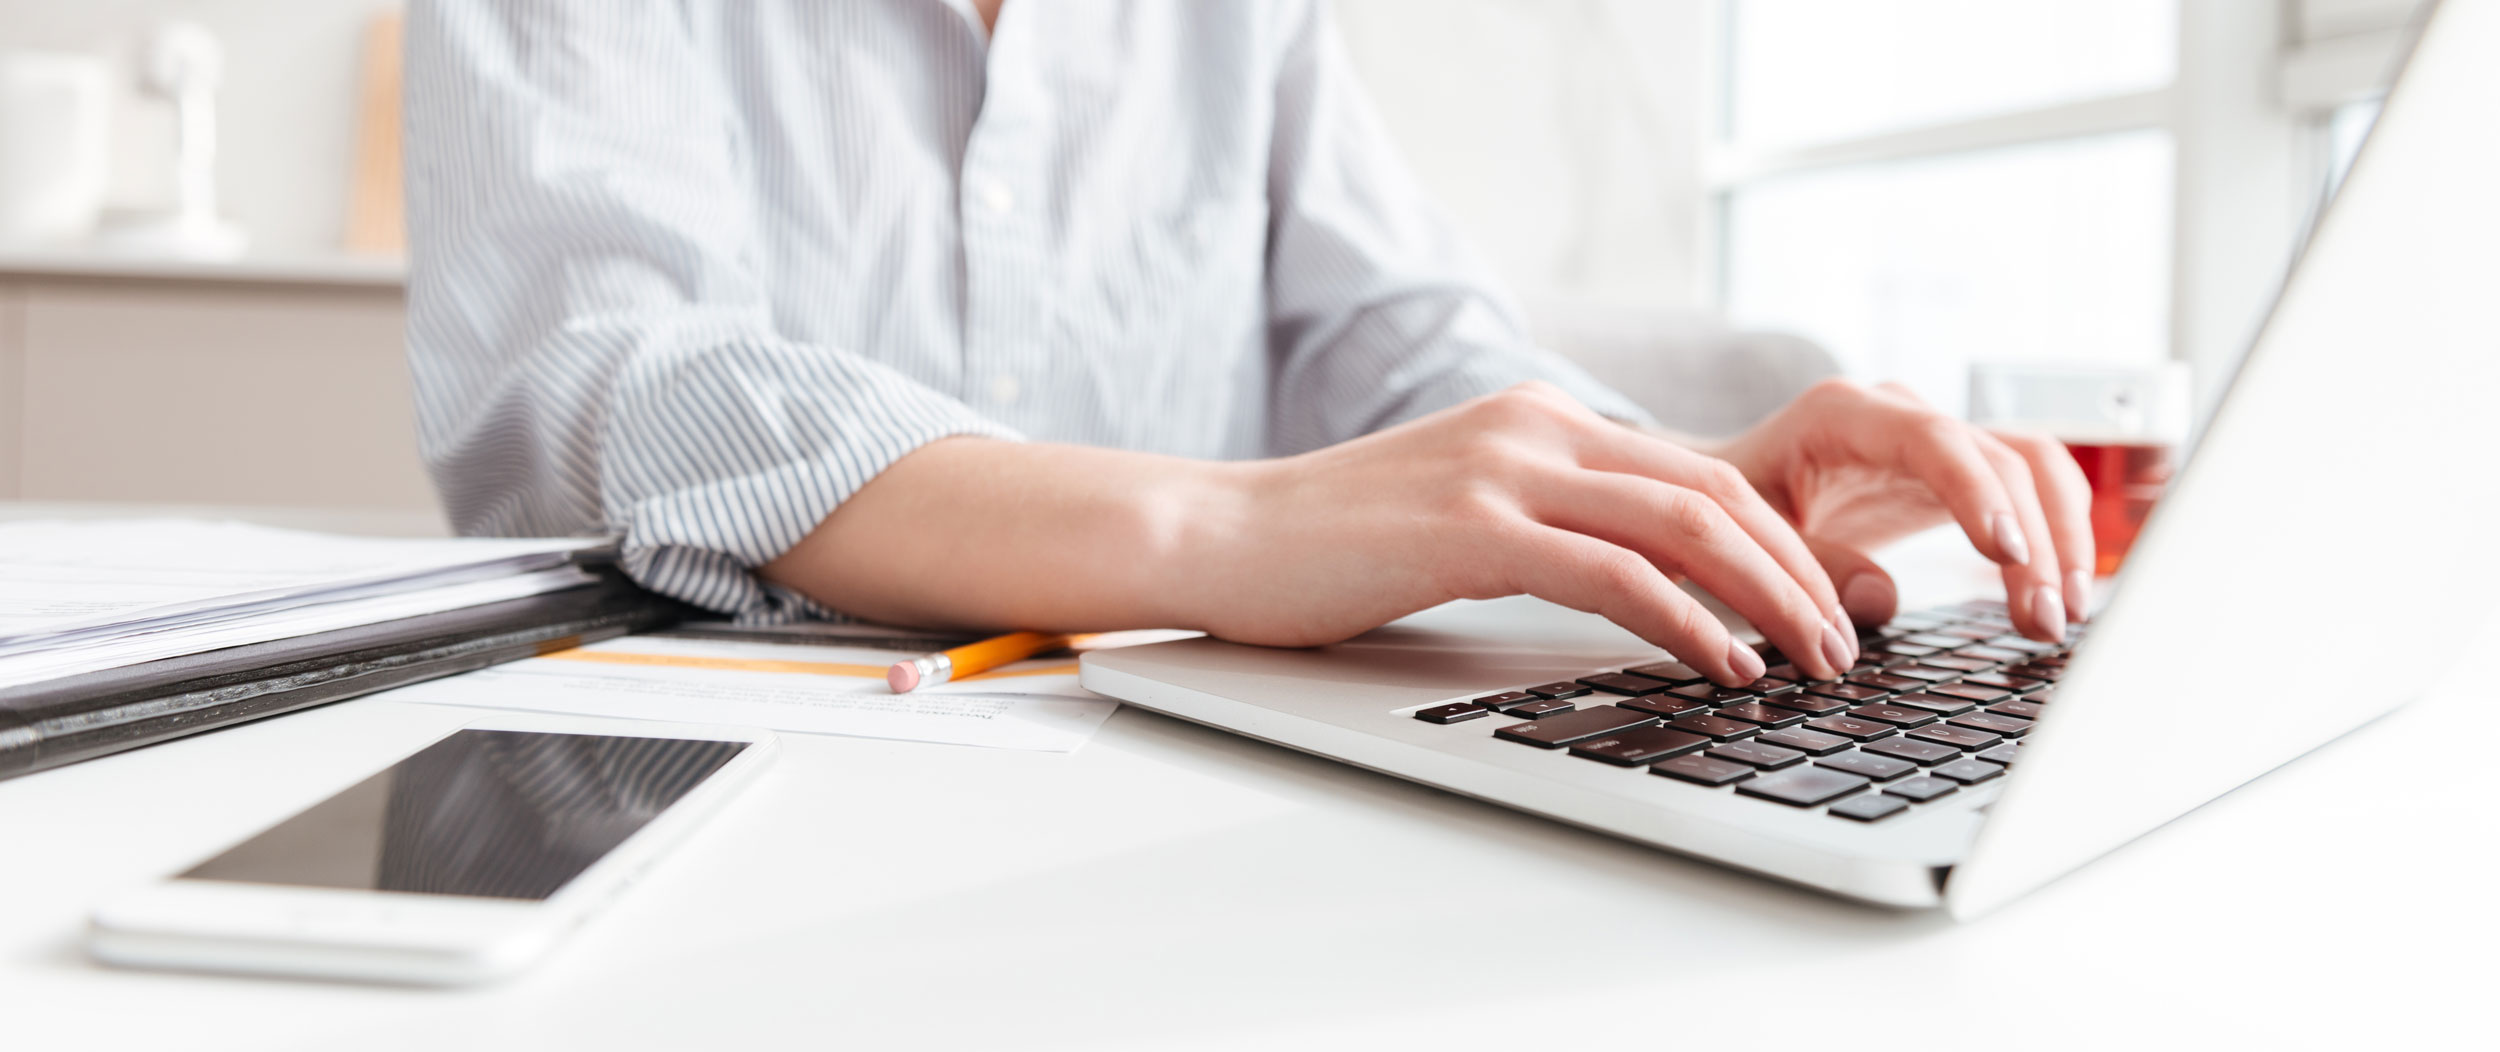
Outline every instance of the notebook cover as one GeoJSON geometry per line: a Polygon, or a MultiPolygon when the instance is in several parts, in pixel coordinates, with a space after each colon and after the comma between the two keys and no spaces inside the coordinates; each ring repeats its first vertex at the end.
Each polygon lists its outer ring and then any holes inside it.
{"type": "Polygon", "coordinates": [[[673,623],[692,609],[637,587],[612,567],[599,567],[592,585],[467,608],[132,665],[0,690],[0,779],[239,723],[673,623]]]}

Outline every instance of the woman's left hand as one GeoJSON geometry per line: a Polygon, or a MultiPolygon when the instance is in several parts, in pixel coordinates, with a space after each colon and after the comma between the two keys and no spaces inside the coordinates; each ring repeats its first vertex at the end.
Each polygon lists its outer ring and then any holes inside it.
{"type": "Polygon", "coordinates": [[[2012,618],[2026,636],[2052,642],[2063,638],[2068,620],[2088,613],[2094,560],[2088,486],[2077,464],[2060,443],[2038,435],[1984,430],[1936,412],[1903,387],[1888,384],[1870,388],[1840,379],[1822,382],[1743,434],[1707,451],[1735,465],[1769,503],[1795,526],[1838,587],[1846,614],[1859,625],[1879,625],[1893,616],[1898,598],[1894,583],[1867,553],[1911,534],[1949,521],[1956,522],[1981,554],[2000,565],[2012,618]]]}

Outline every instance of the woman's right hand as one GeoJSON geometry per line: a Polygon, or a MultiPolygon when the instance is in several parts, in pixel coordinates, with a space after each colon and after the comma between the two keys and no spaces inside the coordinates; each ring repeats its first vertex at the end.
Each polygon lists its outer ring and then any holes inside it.
{"type": "Polygon", "coordinates": [[[1451,599],[1527,594],[1606,617],[1724,685],[1748,682],[1764,674],[1763,661],[1674,581],[1688,577],[1745,617],[1801,671],[1820,680],[1846,675],[1857,655],[1857,637],[1826,574],[1802,539],[1732,465],[1595,414],[1550,385],[1528,383],[1351,441],[1289,458],[1223,465],[1227,498],[1199,507],[1176,550],[1192,587],[1174,616],[1223,639],[1296,647],[1333,642],[1451,599]]]}

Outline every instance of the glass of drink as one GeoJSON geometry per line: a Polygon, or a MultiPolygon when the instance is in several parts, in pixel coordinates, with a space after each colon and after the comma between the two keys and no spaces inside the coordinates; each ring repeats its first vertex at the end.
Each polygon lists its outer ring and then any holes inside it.
{"type": "Polygon", "coordinates": [[[1986,427],[2020,428],[2048,434],[2062,441],[2081,467],[2092,491],[2090,518],[2097,554],[2096,575],[2115,574],[2171,475],[2176,451],[2187,437],[2190,415],[2190,375],[2184,363],[2129,367],[1983,362],[1971,366],[1969,404],[1972,421],[1986,427]]]}

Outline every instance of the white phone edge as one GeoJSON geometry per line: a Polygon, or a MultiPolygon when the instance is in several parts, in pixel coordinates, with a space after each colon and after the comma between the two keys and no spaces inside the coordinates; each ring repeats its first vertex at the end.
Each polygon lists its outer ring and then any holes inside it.
{"type": "MultiPolygon", "coordinates": [[[[778,737],[766,729],[518,713],[476,721],[454,730],[506,730],[748,742],[749,747],[543,902],[396,892],[183,880],[170,876],[106,903],[90,913],[86,947],[97,960],[118,966],[442,986],[471,985],[508,977],[541,957],[570,932],[635,883],[645,870],[760,774],[778,752],[778,737]]],[[[327,792],[270,821],[272,826],[330,796],[327,792]]]]}

